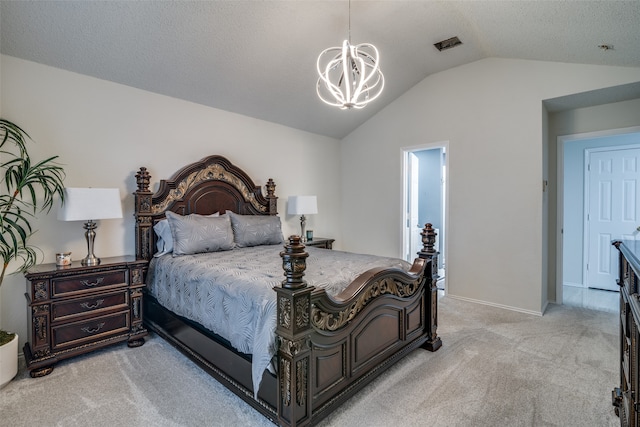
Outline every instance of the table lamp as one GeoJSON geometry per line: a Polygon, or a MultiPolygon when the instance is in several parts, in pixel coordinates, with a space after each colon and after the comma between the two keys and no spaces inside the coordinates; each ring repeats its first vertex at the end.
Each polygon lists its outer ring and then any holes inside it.
{"type": "Polygon", "coordinates": [[[65,199],[64,203],[58,212],[58,219],[64,221],[86,221],[84,225],[86,241],[87,241],[88,254],[80,263],[85,266],[94,266],[100,264],[100,259],[94,255],[94,244],[97,225],[93,220],[122,218],[122,209],[119,189],[115,188],[65,188],[65,199]]]}
{"type": "Polygon", "coordinates": [[[317,208],[317,196],[290,196],[288,199],[288,208],[287,213],[291,215],[301,215],[300,219],[301,227],[301,241],[306,241],[305,229],[306,221],[305,215],[318,213],[317,208]]]}

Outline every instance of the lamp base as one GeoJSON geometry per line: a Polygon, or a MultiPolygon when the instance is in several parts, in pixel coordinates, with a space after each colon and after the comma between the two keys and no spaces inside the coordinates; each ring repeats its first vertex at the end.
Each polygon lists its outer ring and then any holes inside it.
{"type": "Polygon", "coordinates": [[[100,264],[100,259],[95,256],[93,251],[94,245],[95,235],[96,237],[95,229],[97,228],[97,224],[94,221],[90,220],[84,224],[84,229],[86,230],[85,235],[87,243],[88,254],[85,258],[80,261],[83,266],[95,266],[100,264]]]}
{"type": "Polygon", "coordinates": [[[86,266],[94,266],[99,265],[101,261],[100,259],[96,257],[91,255],[86,255],[88,256],[81,260],[81,265],[86,266]]]}
{"type": "Polygon", "coordinates": [[[306,227],[306,218],[304,214],[300,216],[301,230],[300,241],[302,242],[306,242],[305,225],[306,227]]]}

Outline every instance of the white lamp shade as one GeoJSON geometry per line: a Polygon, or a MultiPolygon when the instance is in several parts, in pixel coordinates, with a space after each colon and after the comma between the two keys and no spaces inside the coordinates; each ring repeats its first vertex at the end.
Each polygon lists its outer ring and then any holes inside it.
{"type": "Polygon", "coordinates": [[[64,221],[81,221],[105,219],[122,218],[122,203],[120,198],[119,189],[115,188],[64,188],[65,196],[64,203],[59,210],[57,218],[64,221]]]}
{"type": "Polygon", "coordinates": [[[318,214],[317,205],[317,196],[290,196],[288,199],[288,208],[287,213],[293,215],[318,214]]]}

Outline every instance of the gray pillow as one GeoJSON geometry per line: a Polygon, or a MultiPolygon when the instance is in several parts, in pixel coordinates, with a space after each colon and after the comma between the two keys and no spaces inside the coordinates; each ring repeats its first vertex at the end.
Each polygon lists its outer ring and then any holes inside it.
{"type": "Polygon", "coordinates": [[[233,234],[229,217],[226,215],[218,217],[206,216],[194,214],[184,216],[168,211],[166,215],[173,239],[173,256],[206,252],[210,252],[230,250],[234,248],[233,234]]]}
{"type": "Polygon", "coordinates": [[[233,231],[235,242],[238,247],[248,247],[252,246],[280,244],[284,241],[281,228],[281,222],[280,218],[276,216],[250,215],[240,215],[227,211],[228,216],[231,218],[231,223],[233,231]]]}

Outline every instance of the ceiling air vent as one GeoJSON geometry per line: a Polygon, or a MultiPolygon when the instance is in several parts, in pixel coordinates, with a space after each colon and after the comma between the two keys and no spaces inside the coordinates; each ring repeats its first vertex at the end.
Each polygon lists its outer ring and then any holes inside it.
{"type": "Polygon", "coordinates": [[[443,51],[444,50],[449,49],[462,44],[462,43],[458,37],[457,36],[435,43],[434,45],[439,51],[443,51]]]}

